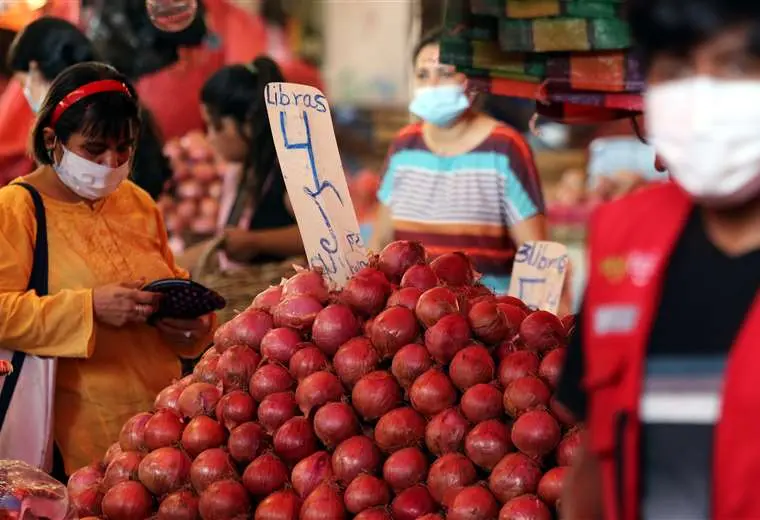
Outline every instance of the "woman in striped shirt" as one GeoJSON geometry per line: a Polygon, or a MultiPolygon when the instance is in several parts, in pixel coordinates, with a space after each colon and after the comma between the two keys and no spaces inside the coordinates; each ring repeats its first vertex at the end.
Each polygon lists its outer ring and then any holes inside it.
{"type": "Polygon", "coordinates": [[[466,89],[467,78],[453,67],[439,63],[440,40],[443,32],[439,30],[422,39],[415,52],[415,93],[409,109],[422,121],[403,128],[391,145],[386,164],[385,176],[378,194],[381,205],[370,246],[376,252],[392,240],[404,239],[421,241],[434,256],[455,251],[465,252],[473,258],[478,271],[483,274],[482,282],[497,292],[506,293],[517,246],[526,241],[547,239],[543,196],[532,153],[527,143],[517,131],[474,109],[466,89]]]}

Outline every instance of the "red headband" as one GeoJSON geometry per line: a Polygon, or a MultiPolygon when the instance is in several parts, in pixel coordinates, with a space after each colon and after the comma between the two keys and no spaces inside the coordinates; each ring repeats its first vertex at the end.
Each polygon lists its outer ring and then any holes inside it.
{"type": "Polygon", "coordinates": [[[132,99],[132,94],[124,83],[116,80],[99,80],[84,85],[67,94],[58,104],[54,110],[51,119],[51,126],[55,125],[63,113],[70,107],[82,99],[91,95],[106,92],[114,92],[121,93],[132,99]]]}

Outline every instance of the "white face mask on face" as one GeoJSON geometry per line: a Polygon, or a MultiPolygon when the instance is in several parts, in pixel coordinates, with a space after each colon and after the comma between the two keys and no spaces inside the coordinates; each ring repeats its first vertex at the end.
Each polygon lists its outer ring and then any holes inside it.
{"type": "Polygon", "coordinates": [[[60,162],[54,165],[54,169],[63,183],[80,197],[90,200],[97,200],[112,194],[128,176],[130,171],[130,160],[116,168],[112,168],[92,162],[63,147],[63,155],[60,162]]]}
{"type": "Polygon", "coordinates": [[[729,207],[739,205],[755,197],[760,191],[760,80],[718,80],[706,77],[696,77],[651,87],[645,95],[645,109],[648,135],[652,144],[664,160],[675,182],[701,204],[714,207],[729,207]]]}

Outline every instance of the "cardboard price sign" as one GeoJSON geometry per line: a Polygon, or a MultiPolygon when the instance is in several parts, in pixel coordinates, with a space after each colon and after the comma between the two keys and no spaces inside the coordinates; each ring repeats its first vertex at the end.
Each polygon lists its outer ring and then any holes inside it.
{"type": "Polygon", "coordinates": [[[285,183],[304,244],[310,267],[320,269],[334,288],[342,288],[351,276],[368,265],[367,257],[354,207],[351,201],[333,128],[329,104],[322,92],[312,87],[289,83],[269,83],[264,93],[271,129],[285,183]]]}
{"type": "Polygon", "coordinates": [[[509,295],[519,298],[530,307],[551,312],[556,314],[559,306],[565,279],[569,263],[567,247],[556,242],[542,241],[523,243],[515,257],[510,286],[509,295]]]}

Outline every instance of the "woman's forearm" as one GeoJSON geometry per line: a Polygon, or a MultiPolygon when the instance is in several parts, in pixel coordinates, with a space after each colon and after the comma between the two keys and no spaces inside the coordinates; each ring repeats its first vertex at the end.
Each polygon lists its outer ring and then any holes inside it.
{"type": "Polygon", "coordinates": [[[293,225],[287,227],[271,229],[262,231],[250,231],[249,240],[252,252],[254,256],[263,254],[286,257],[295,256],[303,254],[304,248],[300,232],[297,225],[293,225]]]}

